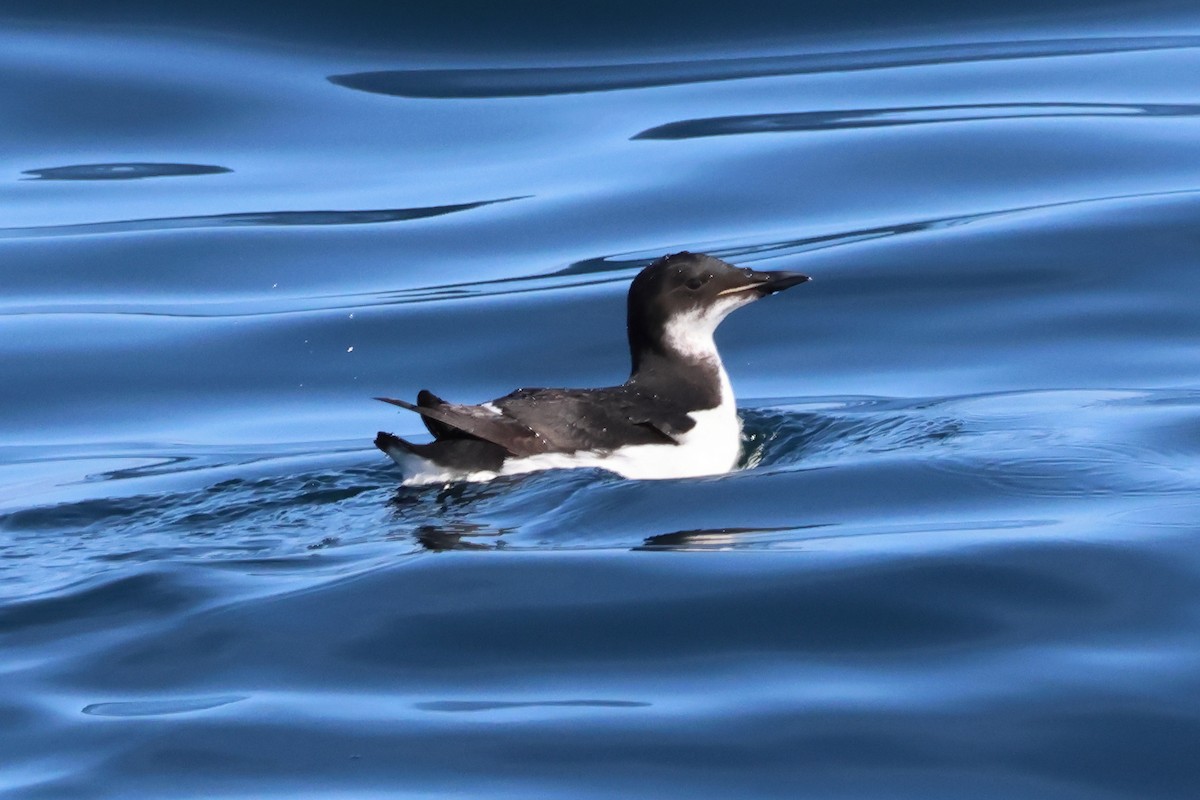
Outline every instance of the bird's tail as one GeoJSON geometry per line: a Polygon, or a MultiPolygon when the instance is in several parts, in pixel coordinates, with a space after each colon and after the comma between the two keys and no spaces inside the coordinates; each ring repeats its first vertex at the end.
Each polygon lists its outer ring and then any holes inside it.
{"type": "Polygon", "coordinates": [[[493,443],[477,439],[459,438],[440,440],[424,444],[415,444],[393,434],[379,431],[374,441],[376,446],[400,466],[405,474],[405,483],[440,482],[474,474],[493,473],[500,471],[508,454],[505,449],[493,443]]]}
{"type": "Polygon", "coordinates": [[[374,441],[375,446],[390,457],[400,463],[405,456],[416,455],[415,445],[400,437],[388,432],[379,431],[374,441]]]}

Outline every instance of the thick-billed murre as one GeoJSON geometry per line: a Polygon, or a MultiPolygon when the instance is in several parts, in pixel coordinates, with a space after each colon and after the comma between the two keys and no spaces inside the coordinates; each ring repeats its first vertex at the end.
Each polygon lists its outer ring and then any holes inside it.
{"type": "Polygon", "coordinates": [[[628,293],[627,328],[633,368],[627,381],[619,386],[588,389],[524,388],[482,405],[454,405],[422,389],[415,404],[391,398],[375,398],[420,414],[434,441],[414,444],[390,433],[379,432],[374,444],[403,468],[405,485],[488,479],[501,475],[557,468],[597,467],[634,479],[697,477],[728,472],[737,464],[740,448],[740,426],[733,391],[713,339],[715,328],[733,309],[809,280],[808,276],[792,272],[761,272],[736,267],[711,256],[684,251],[658,259],[635,276],[628,293]]]}

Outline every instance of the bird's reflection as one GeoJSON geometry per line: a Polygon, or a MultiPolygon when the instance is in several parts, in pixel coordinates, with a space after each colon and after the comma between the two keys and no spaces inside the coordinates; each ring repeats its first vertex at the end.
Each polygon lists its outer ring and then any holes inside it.
{"type": "Polygon", "coordinates": [[[755,537],[770,533],[786,532],[827,527],[825,524],[812,524],[766,527],[728,527],[720,528],[683,530],[654,535],[646,538],[641,545],[630,548],[635,551],[704,551],[727,550],[749,545],[756,541],[755,537]]]}
{"type": "Polygon", "coordinates": [[[428,509],[431,504],[438,509],[440,513],[452,513],[497,496],[502,488],[502,478],[488,483],[455,482],[442,485],[418,486],[414,487],[402,486],[395,491],[390,500],[390,505],[399,513],[406,513],[415,509],[428,509]]]}
{"type": "MultiPolygon", "coordinates": [[[[392,496],[389,502],[393,509],[396,527],[390,538],[412,542],[427,552],[500,550],[511,546],[505,536],[516,535],[520,529],[494,520],[498,517],[508,521],[514,504],[527,511],[532,498],[529,493],[514,492],[513,482],[522,480],[517,477],[512,479],[499,479],[486,483],[453,483],[439,486],[401,487],[392,496]]],[[[711,551],[756,548],[787,542],[795,543],[798,532],[829,527],[824,523],[775,526],[729,527],[678,530],[648,536],[632,547],[623,545],[632,551],[711,551]]],[[[595,547],[611,549],[615,541],[600,536],[595,542],[595,547]]],[[[525,477],[523,485],[528,489],[529,478],[525,477]]]]}
{"type": "Polygon", "coordinates": [[[441,552],[457,550],[492,550],[504,548],[505,544],[502,538],[504,531],[494,528],[462,521],[442,526],[430,525],[423,525],[411,532],[417,543],[426,550],[432,552],[441,552]],[[478,536],[482,541],[476,540],[478,536]]]}
{"type": "Polygon", "coordinates": [[[455,550],[486,550],[503,548],[505,544],[501,537],[509,530],[469,519],[482,513],[486,503],[503,493],[503,480],[490,483],[452,483],[439,486],[417,487],[401,487],[392,496],[390,504],[400,525],[392,538],[412,540],[423,549],[432,552],[441,552],[455,550]]]}

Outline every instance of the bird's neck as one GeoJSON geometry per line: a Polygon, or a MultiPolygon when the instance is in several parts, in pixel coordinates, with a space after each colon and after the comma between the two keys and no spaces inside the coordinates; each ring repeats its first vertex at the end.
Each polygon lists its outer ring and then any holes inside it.
{"type": "Polygon", "coordinates": [[[730,382],[715,344],[712,327],[685,319],[669,321],[662,331],[652,338],[639,340],[631,330],[630,342],[633,368],[628,383],[644,391],[669,397],[680,397],[690,411],[715,408],[733,400],[730,382]]]}

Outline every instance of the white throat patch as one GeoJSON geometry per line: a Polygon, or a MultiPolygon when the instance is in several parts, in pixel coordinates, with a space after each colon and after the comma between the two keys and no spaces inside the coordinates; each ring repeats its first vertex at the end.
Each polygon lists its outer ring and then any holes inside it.
{"type": "Polygon", "coordinates": [[[755,298],[742,294],[734,294],[719,299],[709,306],[674,315],[668,319],[664,327],[664,339],[667,346],[686,358],[697,361],[715,361],[717,366],[721,368],[720,359],[714,341],[714,334],[717,327],[728,314],[737,308],[752,302],[755,298]]]}

